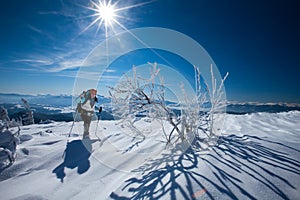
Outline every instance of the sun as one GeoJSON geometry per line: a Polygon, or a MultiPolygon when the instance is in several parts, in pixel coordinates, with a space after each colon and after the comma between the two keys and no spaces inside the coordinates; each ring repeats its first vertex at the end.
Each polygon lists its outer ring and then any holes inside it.
{"type": "Polygon", "coordinates": [[[115,20],[116,15],[115,12],[114,6],[110,5],[104,5],[100,6],[98,11],[99,15],[104,21],[106,24],[110,23],[115,20]]]}
{"type": "Polygon", "coordinates": [[[115,1],[115,3],[112,3],[112,0],[90,0],[90,5],[84,8],[90,9],[89,10],[93,11],[93,14],[92,14],[87,17],[91,17],[95,19],[79,33],[81,34],[90,28],[91,27],[98,23],[96,34],[104,26],[106,38],[107,36],[108,38],[108,29],[110,29],[114,32],[116,32],[114,26],[116,25],[120,27],[125,30],[127,30],[125,26],[118,20],[121,18],[130,20],[130,18],[126,18],[122,15],[122,11],[124,11],[133,8],[142,6],[150,3],[154,1],[152,0],[146,2],[130,5],[126,5],[122,7],[118,7],[118,3],[121,1],[115,1]]]}
{"type": "Polygon", "coordinates": [[[116,4],[111,4],[110,0],[109,2],[103,1],[99,1],[99,3],[98,4],[92,1],[91,2],[94,6],[95,16],[97,16],[97,18],[96,20],[101,22],[102,21],[107,28],[108,25],[112,25],[113,22],[116,21],[117,14],[115,13],[117,12],[116,7],[115,9],[116,4]]]}

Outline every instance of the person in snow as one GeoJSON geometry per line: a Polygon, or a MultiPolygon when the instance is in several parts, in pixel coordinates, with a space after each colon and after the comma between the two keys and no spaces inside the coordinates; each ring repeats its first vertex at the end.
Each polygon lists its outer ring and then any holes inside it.
{"type": "Polygon", "coordinates": [[[94,110],[95,108],[99,110],[99,113],[101,113],[102,109],[102,107],[96,107],[95,105],[98,101],[97,96],[96,98],[97,92],[97,90],[93,89],[91,89],[87,91],[82,93],[80,96],[80,101],[77,105],[77,110],[80,114],[81,117],[84,122],[84,129],[83,138],[89,138],[89,130],[92,118],[94,114],[94,110]]]}

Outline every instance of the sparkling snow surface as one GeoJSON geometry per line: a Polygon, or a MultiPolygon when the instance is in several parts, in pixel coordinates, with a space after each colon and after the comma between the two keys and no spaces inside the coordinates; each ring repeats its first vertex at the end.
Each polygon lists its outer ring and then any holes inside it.
{"type": "Polygon", "coordinates": [[[227,115],[223,135],[217,145],[210,150],[198,152],[187,149],[184,154],[180,153],[181,146],[166,150],[158,125],[151,125],[146,121],[141,124],[147,137],[142,143],[140,136],[133,139],[126,134],[128,130],[118,127],[115,121],[100,121],[97,132],[102,141],[98,141],[95,134],[97,120],[92,122],[91,131],[91,140],[81,140],[82,122],[76,122],[69,141],[67,136],[73,123],[57,122],[46,124],[39,124],[22,127],[20,139],[22,143],[17,146],[17,158],[15,163],[0,173],[0,199],[300,199],[300,112],[293,111],[285,113],[260,113],[245,115],[227,115]]]}

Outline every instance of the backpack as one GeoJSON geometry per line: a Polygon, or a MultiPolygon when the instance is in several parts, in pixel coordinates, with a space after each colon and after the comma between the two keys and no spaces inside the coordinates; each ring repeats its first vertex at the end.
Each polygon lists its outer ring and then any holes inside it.
{"type": "Polygon", "coordinates": [[[77,104],[77,109],[79,113],[88,112],[93,112],[94,108],[96,102],[98,102],[96,96],[93,100],[91,97],[91,95],[90,91],[95,89],[93,89],[86,91],[82,92],[82,94],[78,97],[77,104]]]}

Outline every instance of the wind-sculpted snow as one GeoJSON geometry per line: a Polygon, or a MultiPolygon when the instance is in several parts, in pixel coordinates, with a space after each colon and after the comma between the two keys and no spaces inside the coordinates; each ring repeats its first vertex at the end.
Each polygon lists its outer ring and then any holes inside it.
{"type": "Polygon", "coordinates": [[[114,121],[99,121],[98,135],[103,139],[100,143],[94,135],[96,127],[96,121],[92,121],[90,141],[81,140],[83,122],[76,122],[69,142],[67,136],[73,123],[57,122],[46,124],[39,124],[22,127],[21,132],[21,142],[18,146],[16,162],[0,174],[0,187],[1,199],[163,199],[299,199],[300,187],[300,125],[300,111],[281,113],[259,113],[244,115],[227,115],[224,131],[216,146],[198,151],[178,145],[174,147],[165,149],[165,144],[160,140],[158,127],[152,126],[152,136],[144,140],[129,137],[114,121]]]}

